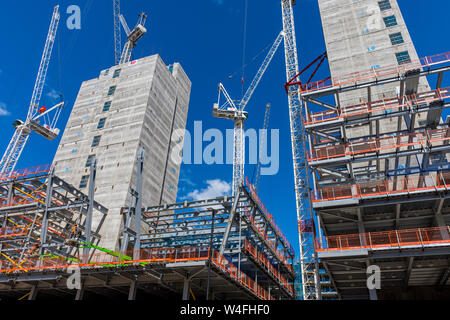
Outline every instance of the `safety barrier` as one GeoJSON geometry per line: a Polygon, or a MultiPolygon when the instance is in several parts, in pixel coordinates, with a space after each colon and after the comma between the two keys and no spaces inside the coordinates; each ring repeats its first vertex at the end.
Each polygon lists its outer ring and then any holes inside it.
{"type": "Polygon", "coordinates": [[[323,89],[351,84],[365,80],[376,79],[383,77],[398,75],[402,75],[409,71],[430,67],[436,65],[445,63],[450,61],[450,52],[440,54],[423,58],[418,61],[416,61],[400,65],[396,64],[378,68],[374,68],[365,71],[355,72],[345,75],[330,78],[330,79],[313,82],[300,88],[301,92],[311,92],[323,89]]]}
{"type": "Polygon", "coordinates": [[[211,262],[220,270],[232,279],[247,288],[260,298],[266,300],[274,300],[270,294],[250,277],[236,268],[233,264],[216,250],[203,247],[190,247],[186,248],[160,248],[144,249],[137,251],[128,251],[122,255],[120,254],[114,255],[106,253],[98,253],[86,256],[80,254],[75,258],[58,257],[53,255],[40,257],[38,256],[22,261],[0,260],[0,273],[40,271],[53,271],[62,270],[72,267],[99,269],[109,267],[116,267],[137,264],[143,265],[153,263],[174,263],[190,261],[204,261],[209,260],[211,253],[211,262]]]}
{"type": "Polygon", "coordinates": [[[220,269],[231,277],[235,281],[239,283],[256,294],[260,298],[264,300],[274,300],[274,299],[269,292],[255,282],[254,280],[234,266],[232,263],[222,256],[216,251],[214,251],[212,262],[220,269]]]}
{"type": "Polygon", "coordinates": [[[246,239],[244,239],[243,244],[243,248],[257,261],[266,267],[266,270],[274,277],[293,295],[296,294],[294,290],[293,285],[289,284],[285,277],[270,263],[263,253],[259,252],[256,248],[252,246],[250,242],[246,239]]]}
{"type": "Polygon", "coordinates": [[[308,161],[316,161],[336,158],[348,156],[355,156],[373,152],[383,153],[392,152],[396,149],[422,149],[426,147],[431,147],[441,145],[446,141],[450,141],[450,129],[444,127],[443,129],[427,130],[423,132],[418,132],[402,135],[397,135],[375,139],[365,140],[332,146],[314,147],[311,156],[308,155],[308,161]]]}
{"type": "Polygon", "coordinates": [[[391,113],[402,108],[410,108],[417,105],[428,104],[439,101],[442,101],[450,98],[450,87],[424,92],[418,93],[401,97],[390,98],[372,102],[366,102],[361,104],[343,107],[335,111],[333,110],[328,110],[307,115],[307,120],[304,125],[317,124],[340,119],[364,115],[372,113],[391,113]]]}
{"type": "Polygon", "coordinates": [[[279,234],[283,241],[289,249],[292,254],[294,251],[291,245],[281,230],[275,222],[272,215],[269,212],[259,197],[255,190],[254,186],[249,182],[248,177],[246,177],[245,180],[245,186],[247,187],[253,198],[256,201],[266,217],[271,223],[275,229],[275,231],[279,234]]]}
{"type": "Polygon", "coordinates": [[[441,191],[448,191],[450,188],[450,172],[430,172],[422,176],[418,175],[404,176],[403,178],[397,177],[392,177],[384,181],[372,182],[368,182],[357,184],[319,188],[313,196],[313,202],[331,201],[355,198],[360,198],[360,199],[377,196],[385,196],[403,194],[407,193],[410,194],[418,192],[441,191]]]}
{"type": "Polygon", "coordinates": [[[250,211],[246,208],[244,212],[245,217],[246,217],[253,227],[258,233],[261,236],[274,252],[278,259],[283,262],[283,263],[287,269],[291,271],[292,274],[294,274],[294,271],[291,264],[290,265],[287,259],[283,253],[279,251],[274,242],[269,240],[266,230],[258,225],[250,211]]]}
{"type": "Polygon", "coordinates": [[[22,169],[17,170],[12,172],[8,172],[0,174],[0,181],[10,179],[26,176],[38,174],[48,172],[51,170],[51,164],[45,164],[47,165],[42,165],[34,167],[22,169]]]}
{"type": "Polygon", "coordinates": [[[450,245],[450,227],[446,227],[424,228],[386,231],[380,232],[374,232],[335,236],[328,236],[322,239],[322,243],[316,239],[316,251],[338,251],[343,250],[388,248],[399,249],[410,246],[417,246],[424,247],[428,245],[445,244],[450,245]]]}
{"type": "Polygon", "coordinates": [[[14,227],[2,227],[4,228],[0,228],[0,238],[14,237],[23,236],[27,235],[27,233],[22,231],[24,230],[22,228],[14,227]]]}

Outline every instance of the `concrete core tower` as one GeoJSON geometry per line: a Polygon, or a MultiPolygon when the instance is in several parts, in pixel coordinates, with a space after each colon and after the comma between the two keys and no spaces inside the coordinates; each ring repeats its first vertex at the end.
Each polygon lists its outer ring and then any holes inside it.
{"type": "MultiPolygon", "coordinates": [[[[97,159],[97,173],[95,189],[95,199],[110,210],[101,231],[102,238],[100,245],[109,249],[118,249],[118,240],[122,225],[121,208],[129,206],[129,190],[136,187],[136,160],[139,148],[144,147],[143,206],[149,206],[175,202],[181,161],[181,147],[188,111],[191,83],[179,63],[166,66],[158,54],[102,70],[98,78],[83,82],[54,159],[55,171],[56,175],[87,193],[90,166],[95,158],[97,159]]],[[[101,217],[94,217],[94,228],[101,217]]]]}

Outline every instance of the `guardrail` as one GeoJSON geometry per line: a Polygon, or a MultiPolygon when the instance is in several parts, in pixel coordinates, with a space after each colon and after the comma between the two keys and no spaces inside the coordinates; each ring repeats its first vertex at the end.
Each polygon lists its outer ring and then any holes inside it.
{"type": "Polygon", "coordinates": [[[245,209],[244,215],[258,233],[261,236],[274,252],[278,259],[283,262],[284,266],[294,274],[294,271],[292,266],[288,261],[284,254],[280,252],[273,242],[269,240],[268,236],[265,231],[265,229],[260,227],[256,222],[250,211],[247,210],[249,209],[245,209]]]}
{"type": "Polygon", "coordinates": [[[42,165],[34,167],[16,170],[17,171],[8,172],[1,174],[0,175],[0,181],[26,176],[38,174],[48,172],[51,170],[51,164],[45,164],[47,165],[42,165]]]}
{"type": "Polygon", "coordinates": [[[450,226],[445,227],[425,228],[385,231],[335,236],[328,236],[322,239],[322,243],[316,238],[316,251],[336,251],[360,249],[369,249],[384,248],[399,249],[410,246],[418,246],[422,247],[439,244],[446,244],[450,245],[450,226]]]}
{"type": "Polygon", "coordinates": [[[307,115],[307,120],[305,121],[305,125],[317,124],[352,117],[366,115],[370,113],[383,113],[387,114],[402,108],[410,108],[417,105],[424,104],[428,104],[439,101],[442,101],[450,98],[450,87],[445,88],[440,88],[435,90],[408,95],[401,97],[390,98],[371,102],[367,102],[352,106],[342,107],[337,110],[328,110],[307,115]]]}
{"type": "Polygon", "coordinates": [[[264,288],[259,285],[250,277],[235,267],[228,259],[221,255],[217,250],[201,247],[188,247],[186,248],[156,248],[139,250],[139,259],[130,258],[136,256],[134,251],[129,251],[125,254],[116,256],[106,253],[98,253],[86,256],[80,254],[74,258],[68,258],[55,256],[35,257],[22,261],[0,260],[0,273],[40,271],[52,271],[63,270],[72,267],[100,269],[102,268],[124,266],[135,264],[166,263],[174,263],[190,261],[204,261],[209,260],[211,253],[211,261],[217,268],[226,274],[232,279],[248,289],[260,298],[264,300],[275,300],[264,288]],[[85,259],[89,261],[85,264],[85,259]]]}
{"type": "Polygon", "coordinates": [[[412,148],[419,149],[423,149],[427,147],[434,147],[439,145],[443,145],[445,141],[450,141],[450,127],[441,129],[427,130],[423,132],[417,132],[401,135],[394,135],[381,138],[357,141],[344,144],[329,146],[313,147],[312,152],[312,156],[308,155],[308,161],[316,161],[333,159],[348,156],[357,156],[362,154],[375,152],[382,153],[393,152],[397,149],[412,150],[412,148]]]}
{"type": "Polygon", "coordinates": [[[289,284],[286,278],[270,263],[263,253],[259,252],[256,248],[252,246],[250,242],[246,239],[244,239],[243,244],[243,248],[257,261],[265,266],[267,271],[274,277],[293,295],[295,295],[295,293],[293,285],[289,284]]]}
{"type": "Polygon", "coordinates": [[[431,172],[424,175],[417,175],[405,176],[402,178],[396,177],[392,177],[387,180],[337,186],[318,188],[313,196],[313,202],[333,201],[356,198],[361,199],[378,196],[393,196],[406,193],[409,194],[420,192],[441,191],[446,191],[450,190],[450,172],[431,172]]]}
{"type": "Polygon", "coordinates": [[[285,244],[288,248],[292,255],[292,253],[294,253],[292,246],[283,233],[274,220],[273,217],[266,208],[256,192],[254,187],[249,181],[247,176],[245,179],[245,185],[248,189],[253,198],[257,203],[262,210],[266,218],[270,221],[273,226],[275,230],[282,239],[285,244]]]}
{"type": "Polygon", "coordinates": [[[14,237],[23,236],[27,235],[27,233],[22,231],[24,230],[24,229],[16,227],[2,227],[4,228],[0,228],[0,238],[14,237]]]}

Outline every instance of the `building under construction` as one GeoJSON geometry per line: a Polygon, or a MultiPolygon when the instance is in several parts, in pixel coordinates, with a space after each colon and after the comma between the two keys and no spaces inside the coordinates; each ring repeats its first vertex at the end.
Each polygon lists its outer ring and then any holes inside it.
{"type": "Polygon", "coordinates": [[[55,175],[54,170],[48,166],[20,170],[0,181],[2,192],[0,212],[2,218],[0,274],[0,296],[4,300],[21,298],[25,296],[29,299],[58,297],[78,300],[91,297],[121,298],[136,299],[138,291],[142,295],[162,298],[203,299],[295,299],[293,284],[295,273],[292,267],[295,252],[248,181],[237,196],[148,207],[134,206],[142,201],[143,159],[141,152],[137,162],[137,185],[131,196],[133,205],[122,208],[122,222],[119,240],[122,250],[115,251],[99,246],[109,210],[94,200],[95,179],[97,174],[95,162],[90,168],[87,195],[55,175]],[[81,274],[81,282],[78,288],[67,287],[75,267],[81,274]],[[101,216],[99,224],[94,227],[93,215],[101,216]]]}
{"type": "Polygon", "coordinates": [[[364,1],[319,0],[331,77],[318,82],[299,85],[306,115],[304,124],[309,142],[308,163],[313,179],[312,203],[317,217],[319,233],[315,244],[319,259],[341,299],[413,298],[439,298],[448,295],[450,267],[450,220],[448,195],[449,171],[448,161],[450,133],[449,124],[441,119],[443,111],[449,107],[449,89],[442,87],[444,75],[450,68],[450,53],[419,59],[396,0],[364,1]],[[368,289],[367,279],[378,267],[381,273],[381,286],[368,289]]]}
{"type": "Polygon", "coordinates": [[[331,75],[327,80],[300,82],[293,11],[295,0],[281,0],[283,30],[277,38],[276,47],[284,40],[296,199],[300,241],[300,254],[294,267],[295,251],[248,180],[233,186],[233,195],[204,200],[176,202],[181,155],[174,146],[183,140],[177,133],[186,126],[191,83],[180,64],[167,65],[156,55],[132,61],[131,51],[146,30],[144,13],[134,29],[130,31],[122,16],[115,14],[115,27],[124,25],[128,39],[121,57],[116,48],[116,65],[100,72],[99,77],[83,83],[52,165],[6,172],[0,176],[0,298],[5,299],[25,299],[63,298],[79,300],[102,297],[134,300],[145,297],[189,300],[240,299],[282,300],[296,298],[295,278],[304,299],[439,298],[446,294],[449,284],[450,239],[447,184],[450,180],[448,161],[450,133],[449,123],[441,120],[443,111],[448,107],[449,89],[442,87],[444,75],[450,68],[450,53],[419,59],[413,45],[396,0],[319,0],[327,53],[320,57],[322,62],[328,57],[331,75]],[[381,271],[381,286],[369,289],[367,270],[381,271]]]}
{"type": "MultiPolygon", "coordinates": [[[[100,72],[99,77],[86,81],[82,84],[52,165],[6,172],[0,176],[0,295],[2,299],[40,299],[54,297],[80,300],[99,297],[136,299],[146,297],[194,299],[255,299],[268,300],[296,298],[293,284],[296,276],[293,268],[294,250],[258,196],[254,186],[247,181],[231,196],[199,201],[176,203],[181,154],[175,146],[182,142],[188,111],[191,82],[178,62],[167,66],[158,55],[132,60],[131,53],[137,42],[145,33],[146,14],[141,14],[137,25],[131,31],[118,11],[118,1],[114,1],[115,31],[121,22],[127,34],[127,42],[121,55],[116,47],[116,65],[100,72]],[[76,281],[71,277],[74,272],[79,275],[76,281]]],[[[59,18],[59,7],[55,7],[43,60],[47,68],[59,18]]],[[[45,76],[37,79],[43,84],[45,76]]],[[[115,33],[116,41],[121,33],[115,33]]]]}

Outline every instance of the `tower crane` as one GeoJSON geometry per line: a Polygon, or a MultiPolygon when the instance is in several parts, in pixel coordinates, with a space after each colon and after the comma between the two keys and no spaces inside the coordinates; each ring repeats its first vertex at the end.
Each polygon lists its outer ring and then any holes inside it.
{"type": "Polygon", "coordinates": [[[13,171],[27,142],[32,131],[33,131],[46,138],[52,140],[59,135],[59,129],[56,128],[56,124],[59,118],[64,101],[48,109],[39,106],[44,86],[51,55],[60,18],[59,6],[55,6],[53,12],[52,18],[38,72],[26,120],[15,120],[13,124],[15,132],[0,162],[0,174],[6,174],[13,171]]]}
{"type": "Polygon", "coordinates": [[[266,108],[263,125],[262,132],[262,134],[260,138],[260,155],[259,160],[256,167],[254,182],[253,184],[255,191],[257,191],[259,186],[260,173],[261,165],[260,158],[261,160],[261,153],[263,148],[263,144],[266,140],[270,114],[271,106],[269,102],[266,106],[266,108]]]}
{"type": "Polygon", "coordinates": [[[131,31],[128,26],[124,17],[120,12],[120,0],[113,0],[114,18],[114,32],[115,54],[115,61],[116,65],[121,64],[128,63],[131,59],[132,51],[137,44],[137,41],[148,31],[144,26],[146,22],[147,16],[143,11],[139,16],[139,19],[135,27],[131,31]],[[122,25],[125,31],[127,36],[127,40],[123,49],[121,53],[121,35],[119,21],[122,25]]]}
{"type": "Polygon", "coordinates": [[[234,139],[233,162],[233,182],[232,191],[234,196],[238,192],[239,188],[243,183],[244,173],[245,150],[244,127],[244,121],[248,118],[248,113],[244,109],[248,103],[266,70],[282,41],[285,32],[281,31],[269,51],[262,64],[242,99],[236,103],[231,98],[222,83],[219,84],[218,89],[219,91],[218,100],[213,107],[213,116],[219,118],[230,119],[234,121],[234,139]],[[222,105],[221,103],[221,96],[224,95],[225,101],[222,105]]]}
{"type": "MultiPolygon", "coordinates": [[[[296,204],[299,235],[301,272],[303,291],[303,296],[305,300],[321,299],[320,281],[318,271],[318,260],[314,245],[315,233],[314,221],[312,208],[310,182],[310,175],[307,162],[307,156],[306,134],[304,125],[303,104],[301,98],[299,84],[295,85],[286,85],[286,89],[288,94],[291,138],[295,186],[296,204]]],[[[285,52],[286,74],[288,84],[299,75],[299,68],[296,41],[293,7],[297,2],[294,0],[281,0],[285,52]]]]}

